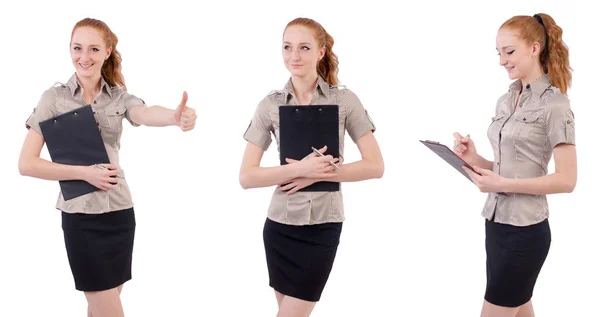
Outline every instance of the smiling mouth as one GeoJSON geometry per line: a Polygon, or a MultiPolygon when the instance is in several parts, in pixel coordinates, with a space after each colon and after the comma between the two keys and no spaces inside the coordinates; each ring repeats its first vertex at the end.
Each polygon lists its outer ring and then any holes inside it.
{"type": "Polygon", "coordinates": [[[83,64],[79,63],[79,66],[86,69],[91,67],[95,64],[94,63],[90,64],[83,64]]]}
{"type": "Polygon", "coordinates": [[[514,69],[514,66],[510,67],[505,67],[505,69],[509,72],[514,69]]]}

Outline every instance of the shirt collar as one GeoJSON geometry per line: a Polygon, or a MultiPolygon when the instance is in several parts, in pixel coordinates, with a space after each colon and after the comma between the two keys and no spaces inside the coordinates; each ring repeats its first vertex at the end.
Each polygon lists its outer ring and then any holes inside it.
{"type": "MultiPolygon", "coordinates": [[[[541,96],[547,89],[551,87],[550,79],[548,74],[544,74],[529,84],[525,86],[525,90],[530,90],[538,96],[541,96]]],[[[519,91],[523,88],[521,80],[517,80],[510,84],[510,90],[515,91],[519,91]]]]}
{"type": "MultiPolygon", "coordinates": [[[[322,94],[324,97],[329,98],[330,96],[330,85],[319,75],[317,80],[317,84],[315,88],[317,92],[322,94]]],[[[284,88],[285,98],[286,102],[289,101],[290,96],[293,94],[293,84],[291,78],[290,78],[286,84],[284,88]]]]}
{"type": "MultiPolygon", "coordinates": [[[[75,95],[77,90],[82,87],[81,86],[77,78],[76,73],[74,73],[71,77],[67,83],[67,85],[70,89],[72,96],[74,96],[75,95]]],[[[101,75],[101,91],[103,90],[107,92],[110,97],[112,98],[112,89],[109,84],[105,81],[103,77],[101,75]]]]}

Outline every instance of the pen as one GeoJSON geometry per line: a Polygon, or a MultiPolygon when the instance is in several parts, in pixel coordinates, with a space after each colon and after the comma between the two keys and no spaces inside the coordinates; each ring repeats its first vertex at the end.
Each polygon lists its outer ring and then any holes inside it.
{"type": "MultiPolygon", "coordinates": [[[[313,151],[313,152],[317,153],[320,157],[324,157],[324,155],[319,151],[315,148],[313,147],[311,147],[313,151]]],[[[330,165],[331,165],[335,168],[339,170],[340,170],[340,167],[336,165],[336,164],[331,161],[329,161],[330,165]]]]}
{"type": "MultiPolygon", "coordinates": [[[[106,171],[109,171],[109,169],[104,166],[99,164],[95,164],[95,167],[102,169],[106,171]]],[[[117,175],[117,177],[122,178],[121,176],[117,175]]]]}

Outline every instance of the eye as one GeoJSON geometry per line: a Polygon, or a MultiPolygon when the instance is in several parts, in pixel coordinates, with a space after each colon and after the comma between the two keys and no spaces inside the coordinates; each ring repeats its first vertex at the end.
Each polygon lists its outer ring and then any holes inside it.
{"type": "Polygon", "coordinates": [[[101,51],[97,48],[92,48],[92,51],[94,52],[98,52],[101,51]]]}
{"type": "Polygon", "coordinates": [[[310,49],[310,48],[306,46],[302,46],[301,49],[305,51],[311,50],[310,49]]]}
{"type": "Polygon", "coordinates": [[[507,52],[508,55],[512,55],[514,52],[514,50],[507,52]]]}
{"type": "Polygon", "coordinates": [[[288,45],[284,45],[283,49],[284,47],[284,50],[289,50],[290,48],[290,46],[288,45]]]}
{"type": "Polygon", "coordinates": [[[81,48],[76,46],[77,47],[73,47],[73,50],[77,51],[81,50],[81,48]]]}

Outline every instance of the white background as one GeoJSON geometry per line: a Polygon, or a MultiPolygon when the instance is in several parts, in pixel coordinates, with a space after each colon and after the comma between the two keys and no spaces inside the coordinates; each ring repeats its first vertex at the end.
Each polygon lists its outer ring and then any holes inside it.
{"type": "MultiPolygon", "coordinates": [[[[122,139],[121,161],[133,193],[137,222],[132,281],[126,283],[122,297],[127,316],[275,316],[277,303],[268,282],[261,232],[272,188],[241,190],[237,178],[245,142],[242,137],[258,102],[272,89],[281,89],[289,76],[281,60],[281,35],[287,22],[301,15],[321,22],[335,39],[334,51],[340,58],[340,80],[360,97],[377,127],[376,136],[385,157],[386,171],[383,179],[343,185],[347,217],[332,275],[312,316],[479,316],[485,285],[484,220],[480,214],[486,196],[417,141],[430,138],[450,145],[454,131],[472,135],[482,156],[493,158],[486,134],[497,98],[506,91],[510,82],[495,53],[495,38],[498,27],[513,15],[551,14],[563,29],[574,72],[570,100],[576,119],[579,180],[574,194],[550,196],[552,246],[534,293],[534,306],[539,316],[600,316],[597,304],[599,276],[597,181],[598,72],[597,16],[577,1],[504,1],[500,2],[412,1],[403,3],[328,1],[214,1],[194,5],[172,1],[145,4],[106,0],[91,2],[84,1],[12,2],[0,9],[2,124],[0,128],[4,187],[0,220],[0,316],[86,316],[86,302],[83,294],[75,290],[65,251],[59,212],[54,209],[59,184],[20,176],[16,164],[26,131],[24,124],[43,92],[56,81],[66,82],[73,72],[68,45],[73,24],[87,16],[104,20],[118,36],[128,90],[149,103],[175,108],[184,89],[189,93],[189,104],[200,114],[195,130],[185,134],[176,128],[125,127],[122,139]]],[[[264,165],[277,165],[276,146],[271,147],[263,160],[264,165]]],[[[360,158],[356,148],[347,137],[347,162],[360,158]]]]}

